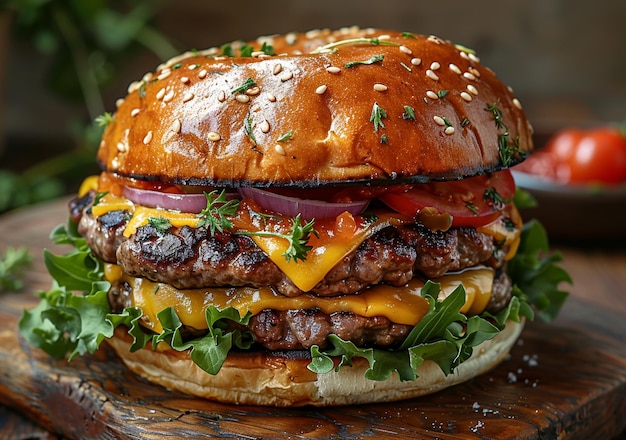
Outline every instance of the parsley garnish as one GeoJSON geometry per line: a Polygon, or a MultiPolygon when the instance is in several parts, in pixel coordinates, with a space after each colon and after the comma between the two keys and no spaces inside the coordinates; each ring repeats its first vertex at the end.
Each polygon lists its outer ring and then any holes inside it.
{"type": "Polygon", "coordinates": [[[411,120],[415,121],[416,120],[415,115],[414,108],[410,106],[406,106],[405,104],[404,109],[404,113],[402,114],[402,118],[406,120],[411,120]]]}
{"type": "Polygon", "coordinates": [[[344,65],[345,68],[350,68],[354,67],[358,65],[369,65],[374,64],[380,62],[382,62],[384,58],[384,55],[375,55],[370,58],[370,59],[362,61],[357,61],[349,62],[344,65]]]}
{"type": "Polygon", "coordinates": [[[255,86],[256,86],[256,82],[251,78],[248,78],[242,85],[232,90],[231,93],[232,94],[244,93],[247,90],[255,86]]]}
{"type": "Polygon", "coordinates": [[[318,236],[317,232],[314,228],[314,219],[303,225],[301,223],[301,214],[298,214],[295,218],[291,219],[292,225],[289,233],[283,233],[268,231],[260,231],[254,232],[241,230],[236,232],[237,234],[251,236],[277,237],[285,239],[289,242],[289,247],[282,255],[289,263],[292,259],[296,262],[299,260],[306,261],[306,254],[313,248],[307,244],[311,234],[318,236]]]}
{"type": "Polygon", "coordinates": [[[387,118],[387,113],[376,101],[373,106],[370,118],[370,122],[374,123],[374,129],[377,133],[380,127],[385,128],[384,124],[381,119],[387,118]]]}
{"type": "Polygon", "coordinates": [[[217,229],[220,233],[227,229],[231,229],[233,224],[228,217],[235,215],[239,205],[239,201],[235,199],[228,200],[225,195],[226,191],[224,190],[217,196],[217,190],[214,190],[209,193],[204,193],[207,200],[207,206],[197,215],[200,219],[199,226],[207,226],[212,237],[217,229]]]}
{"type": "Polygon", "coordinates": [[[172,225],[170,221],[168,219],[158,216],[160,217],[151,217],[148,219],[148,223],[156,229],[158,233],[162,235],[166,233],[172,225]]]}
{"type": "Polygon", "coordinates": [[[385,134],[383,134],[380,139],[380,143],[385,145],[388,144],[388,136],[385,134]]]}
{"type": "Polygon", "coordinates": [[[240,56],[243,57],[248,57],[252,56],[252,51],[253,53],[254,49],[252,46],[245,44],[247,45],[243,45],[240,50],[240,56]]]}
{"type": "Polygon", "coordinates": [[[227,43],[223,45],[222,44],[220,55],[230,57],[234,57],[235,55],[233,48],[231,43],[227,43]]]}
{"type": "Polygon", "coordinates": [[[97,116],[95,119],[96,124],[101,127],[105,127],[109,125],[111,123],[115,122],[115,119],[110,112],[106,112],[101,115],[97,116]]]}

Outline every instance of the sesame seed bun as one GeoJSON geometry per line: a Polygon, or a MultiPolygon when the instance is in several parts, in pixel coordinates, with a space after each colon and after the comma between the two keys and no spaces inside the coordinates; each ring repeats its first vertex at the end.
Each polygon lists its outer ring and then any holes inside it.
{"type": "Polygon", "coordinates": [[[251,51],[250,56],[233,58],[221,55],[219,49],[184,54],[169,61],[130,86],[128,96],[119,101],[114,122],[107,126],[97,158],[106,171],[141,179],[197,185],[314,186],[349,182],[403,180],[421,182],[436,178],[453,179],[503,169],[519,161],[532,148],[531,129],[515,96],[470,50],[432,36],[409,35],[398,32],[352,28],[336,31],[323,31],[268,37],[262,40],[273,47],[275,55],[251,51]],[[503,157],[502,135],[512,152],[509,157],[503,157]]]}
{"type": "Polygon", "coordinates": [[[435,362],[427,360],[416,370],[419,377],[414,381],[400,381],[396,375],[385,381],[363,380],[369,364],[362,358],[353,359],[352,365],[335,372],[318,375],[305,368],[311,360],[295,355],[287,356],[283,353],[260,353],[230,354],[225,364],[217,375],[206,374],[191,359],[188,352],[141,350],[131,353],[132,338],[121,328],[117,329],[114,338],[106,340],[131,371],[155,383],[180,392],[226,403],[285,407],[342,405],[397,401],[427,395],[466,381],[488,371],[504,359],[523,330],[524,324],[524,320],[518,322],[508,321],[504,330],[491,340],[485,341],[475,348],[472,356],[456,368],[452,374],[446,376],[435,362]]]}

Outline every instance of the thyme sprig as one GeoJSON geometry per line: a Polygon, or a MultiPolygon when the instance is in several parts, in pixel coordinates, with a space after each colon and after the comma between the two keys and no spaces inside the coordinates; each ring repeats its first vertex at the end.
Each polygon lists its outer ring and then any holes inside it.
{"type": "Polygon", "coordinates": [[[370,118],[370,122],[374,123],[374,132],[378,132],[379,128],[386,128],[382,120],[387,118],[387,113],[376,101],[373,106],[370,118]]]}
{"type": "Polygon", "coordinates": [[[515,157],[521,155],[519,140],[519,136],[516,136],[511,142],[509,138],[510,135],[508,127],[502,119],[503,115],[502,111],[497,106],[497,102],[487,106],[485,110],[492,113],[497,130],[503,130],[504,132],[498,135],[498,147],[501,164],[505,167],[508,167],[512,165],[515,157]]]}
{"type": "Polygon", "coordinates": [[[349,62],[344,65],[345,68],[351,68],[360,65],[371,65],[373,64],[382,62],[384,59],[384,55],[375,55],[373,56],[367,60],[357,61],[353,61],[349,62]]]}

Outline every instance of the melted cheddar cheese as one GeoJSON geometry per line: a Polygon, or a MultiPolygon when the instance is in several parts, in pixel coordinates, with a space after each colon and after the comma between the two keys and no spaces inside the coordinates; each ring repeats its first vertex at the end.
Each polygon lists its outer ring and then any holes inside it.
{"type": "MultiPolygon", "coordinates": [[[[425,283],[418,279],[413,279],[405,286],[399,288],[380,284],[367,289],[358,294],[335,297],[319,297],[309,294],[305,294],[295,297],[286,297],[276,293],[271,288],[233,287],[227,288],[177,289],[167,284],[151,282],[145,279],[127,277],[116,265],[107,265],[105,276],[111,283],[122,279],[131,286],[133,304],[141,308],[143,313],[142,323],[155,332],[160,332],[162,328],[157,318],[157,313],[166,308],[173,306],[182,323],[197,329],[206,329],[205,310],[210,304],[219,309],[234,307],[242,317],[248,312],[256,314],[265,309],[271,309],[280,311],[319,308],[323,313],[349,312],[366,317],[384,316],[397,324],[416,325],[429,310],[428,301],[421,296],[421,290],[425,283]]],[[[463,284],[466,292],[466,301],[460,312],[474,314],[482,312],[490,299],[495,271],[489,268],[481,267],[445,275],[435,280],[441,284],[441,293],[438,300],[442,300],[454,290],[459,284],[463,284]]]]}

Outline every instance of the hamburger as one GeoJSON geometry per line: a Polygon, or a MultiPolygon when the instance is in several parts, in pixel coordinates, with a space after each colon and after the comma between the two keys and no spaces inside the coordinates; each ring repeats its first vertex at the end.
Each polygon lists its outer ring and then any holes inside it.
{"type": "Polygon", "coordinates": [[[103,172],[86,179],[70,206],[69,222],[52,233],[54,241],[75,246],[63,257],[44,251],[47,268],[56,281],[34,310],[25,312],[19,327],[30,342],[56,356],[92,354],[105,339],[133,372],[168,388],[227,403],[283,406],[336,405],[397,400],[420,396],[465,381],[493,367],[506,356],[533,312],[533,302],[548,319],[555,314],[565,296],[551,283],[535,283],[543,271],[526,272],[520,253],[535,252],[525,244],[525,229],[514,201],[516,189],[509,169],[532,152],[531,127],[515,94],[467,48],[433,36],[369,29],[350,28],[271,36],[180,55],[130,85],[114,112],[101,118],[105,128],[96,158],[103,172]]]}

